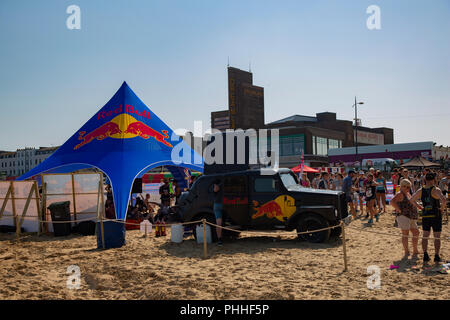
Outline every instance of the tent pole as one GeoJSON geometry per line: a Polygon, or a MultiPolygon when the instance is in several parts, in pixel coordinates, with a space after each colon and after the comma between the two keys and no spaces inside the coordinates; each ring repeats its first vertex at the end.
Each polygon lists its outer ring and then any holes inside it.
{"type": "Polygon", "coordinates": [[[103,174],[100,174],[99,189],[100,192],[101,206],[100,205],[101,210],[100,214],[101,220],[101,225],[102,239],[102,243],[103,249],[105,249],[104,230],[103,221],[105,214],[104,194],[103,191],[103,174]]]}

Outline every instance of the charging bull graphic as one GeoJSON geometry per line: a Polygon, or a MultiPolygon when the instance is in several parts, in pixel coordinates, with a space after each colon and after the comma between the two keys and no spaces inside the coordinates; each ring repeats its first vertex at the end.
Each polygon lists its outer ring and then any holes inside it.
{"type": "Polygon", "coordinates": [[[95,139],[100,140],[102,140],[113,135],[114,134],[119,134],[122,132],[121,131],[118,124],[113,122],[108,122],[106,123],[87,134],[86,135],[86,131],[83,131],[79,132],[79,135],[78,140],[82,140],[82,142],[75,146],[74,149],[75,150],[90,142],[95,139]]]}
{"type": "Polygon", "coordinates": [[[259,205],[258,201],[253,201],[254,210],[257,211],[252,215],[252,219],[256,219],[265,216],[270,219],[276,218],[276,219],[284,223],[284,218],[289,218],[296,210],[295,204],[295,200],[291,197],[287,195],[281,195],[275,199],[265,203],[261,205],[259,205]]]}
{"type": "Polygon", "coordinates": [[[141,122],[134,122],[129,125],[127,129],[124,133],[128,133],[135,134],[147,140],[150,136],[151,137],[155,138],[157,141],[162,143],[172,148],[173,147],[170,143],[165,140],[169,138],[167,130],[162,130],[163,135],[152,128],[141,122]]]}
{"type": "Polygon", "coordinates": [[[160,133],[142,122],[138,121],[133,117],[124,113],[117,116],[109,122],[108,122],[86,134],[86,131],[79,132],[78,140],[83,141],[75,146],[74,151],[96,139],[100,141],[109,137],[116,139],[123,139],[139,137],[146,139],[152,137],[157,141],[169,147],[174,147],[170,143],[165,140],[169,138],[167,130],[162,130],[160,133]]]}

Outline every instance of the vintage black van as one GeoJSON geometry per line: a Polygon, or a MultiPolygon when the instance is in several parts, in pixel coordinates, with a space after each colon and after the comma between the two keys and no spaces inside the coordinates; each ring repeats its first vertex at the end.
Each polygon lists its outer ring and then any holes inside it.
{"type": "MultiPolygon", "coordinates": [[[[297,176],[289,169],[250,169],[248,170],[205,175],[198,178],[189,191],[182,193],[179,203],[181,215],[184,222],[200,220],[204,218],[208,221],[215,223],[215,217],[213,211],[213,184],[216,179],[220,179],[223,184],[223,226],[238,230],[270,230],[283,229],[289,231],[296,230],[300,232],[310,231],[340,224],[343,219],[347,222],[350,218],[344,193],[339,191],[321,190],[300,187],[297,176]]],[[[299,236],[300,239],[312,242],[326,242],[331,235],[339,236],[341,228],[333,229],[299,236]]],[[[215,230],[213,230],[213,238],[215,238],[215,230]]]]}

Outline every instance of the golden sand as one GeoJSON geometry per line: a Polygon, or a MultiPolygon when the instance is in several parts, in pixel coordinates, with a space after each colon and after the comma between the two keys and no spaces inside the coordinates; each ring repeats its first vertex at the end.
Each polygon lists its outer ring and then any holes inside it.
{"type": "MultiPolygon", "coordinates": [[[[450,275],[437,273],[438,267],[432,262],[427,266],[423,266],[421,253],[417,262],[410,259],[401,261],[403,254],[400,238],[400,230],[393,227],[394,217],[388,213],[381,216],[380,221],[369,228],[365,227],[366,220],[356,220],[346,229],[347,241],[348,271],[343,273],[343,260],[342,239],[336,239],[324,244],[314,244],[296,241],[294,235],[257,236],[243,233],[238,240],[225,241],[222,247],[212,244],[208,244],[208,259],[203,259],[203,245],[197,244],[192,236],[179,244],[170,242],[170,236],[157,238],[153,235],[146,238],[137,230],[126,232],[126,245],[119,249],[98,250],[95,236],[73,236],[61,238],[24,234],[18,243],[14,234],[0,234],[0,299],[211,299],[447,299],[450,295],[450,275]],[[79,266],[81,273],[80,289],[67,289],[67,268],[71,265],[79,266]],[[366,269],[374,264],[380,268],[380,288],[371,290],[366,286],[370,275],[366,269]],[[393,237],[361,231],[362,229],[397,235],[393,237]],[[389,270],[390,265],[398,265],[399,269],[389,270]]],[[[446,260],[450,260],[449,226],[444,224],[441,256],[446,260]]],[[[434,254],[433,244],[430,240],[429,252],[432,259],[434,254]]]]}

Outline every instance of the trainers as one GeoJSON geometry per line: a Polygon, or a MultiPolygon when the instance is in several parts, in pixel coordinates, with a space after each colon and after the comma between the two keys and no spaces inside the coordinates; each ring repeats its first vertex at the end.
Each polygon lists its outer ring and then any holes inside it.
{"type": "Polygon", "coordinates": [[[379,214],[378,214],[374,217],[376,218],[376,222],[380,221],[379,220],[379,214]]]}
{"type": "Polygon", "coordinates": [[[437,254],[435,254],[434,258],[434,262],[441,262],[441,259],[439,255],[437,254]]]}
{"type": "Polygon", "coordinates": [[[222,240],[223,239],[218,239],[218,245],[221,246],[223,245],[222,240]]]}
{"type": "Polygon", "coordinates": [[[426,262],[430,261],[430,258],[427,252],[424,252],[424,254],[423,261],[426,262]]]}
{"type": "Polygon", "coordinates": [[[373,222],[373,219],[369,219],[368,222],[370,224],[374,223],[373,222]]]}

